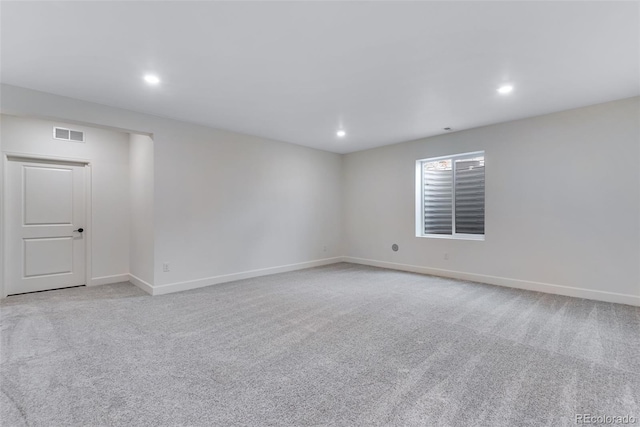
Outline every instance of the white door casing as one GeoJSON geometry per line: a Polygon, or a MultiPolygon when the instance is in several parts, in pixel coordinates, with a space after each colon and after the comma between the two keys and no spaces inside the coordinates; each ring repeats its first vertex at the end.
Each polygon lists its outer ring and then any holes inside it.
{"type": "Polygon", "coordinates": [[[86,164],[70,162],[54,162],[8,158],[5,187],[6,219],[6,253],[6,271],[5,294],[15,294],[82,285],[86,283],[86,239],[84,233],[77,230],[86,228],[86,164]]]}

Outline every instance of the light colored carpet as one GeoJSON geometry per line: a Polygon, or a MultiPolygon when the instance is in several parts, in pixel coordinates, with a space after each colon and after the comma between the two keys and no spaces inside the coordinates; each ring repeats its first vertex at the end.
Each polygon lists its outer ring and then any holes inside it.
{"type": "Polygon", "coordinates": [[[640,416],[640,308],[544,294],[347,264],[335,265],[241,281],[175,294],[151,297],[128,283],[90,288],[79,288],[10,297],[1,303],[2,336],[1,413],[3,426],[91,426],[114,425],[153,426],[175,425],[204,426],[550,426],[575,425],[575,413],[640,416]]]}

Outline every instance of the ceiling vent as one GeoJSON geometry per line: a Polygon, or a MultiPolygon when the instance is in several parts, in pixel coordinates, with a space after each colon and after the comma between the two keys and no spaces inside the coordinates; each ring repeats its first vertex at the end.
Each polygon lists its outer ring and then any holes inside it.
{"type": "Polygon", "coordinates": [[[54,139],[70,141],[79,142],[84,142],[84,132],[80,131],[63,128],[58,127],[54,127],[53,131],[53,135],[54,139]]]}

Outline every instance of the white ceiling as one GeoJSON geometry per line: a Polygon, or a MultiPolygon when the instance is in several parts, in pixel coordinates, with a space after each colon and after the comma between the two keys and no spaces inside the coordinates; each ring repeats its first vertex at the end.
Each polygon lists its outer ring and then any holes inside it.
{"type": "Polygon", "coordinates": [[[1,2],[1,79],[3,83],[332,151],[343,153],[444,133],[444,126],[459,130],[633,96],[640,94],[640,2],[176,2],[1,2]],[[156,87],[149,87],[141,78],[147,72],[157,73],[163,81],[156,87]],[[507,81],[516,88],[510,96],[498,95],[496,88],[507,81]],[[337,139],[336,130],[343,126],[348,136],[337,139]]]}

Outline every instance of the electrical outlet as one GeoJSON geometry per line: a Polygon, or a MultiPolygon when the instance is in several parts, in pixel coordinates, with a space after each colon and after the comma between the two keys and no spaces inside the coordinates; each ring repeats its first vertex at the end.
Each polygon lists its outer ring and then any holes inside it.
{"type": "Polygon", "coordinates": [[[170,272],[170,268],[169,263],[164,263],[162,264],[163,270],[163,272],[170,272]]]}
{"type": "Polygon", "coordinates": [[[449,260],[449,255],[448,253],[444,253],[444,260],[449,260]]]}
{"type": "Polygon", "coordinates": [[[327,252],[327,246],[323,246],[323,252],[327,252]]]}

